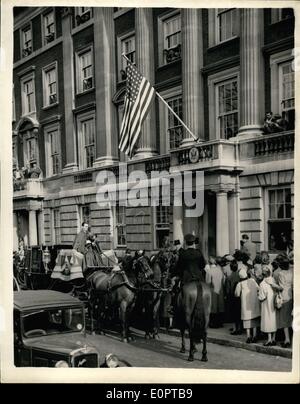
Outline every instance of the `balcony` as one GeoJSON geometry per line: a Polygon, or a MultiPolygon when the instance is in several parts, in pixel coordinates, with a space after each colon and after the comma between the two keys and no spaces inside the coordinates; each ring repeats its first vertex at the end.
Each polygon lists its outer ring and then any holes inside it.
{"type": "Polygon", "coordinates": [[[42,180],[38,178],[33,178],[25,179],[23,178],[19,179],[15,179],[14,177],[13,184],[13,191],[14,189],[13,197],[16,198],[28,198],[35,199],[39,198],[43,196],[43,187],[42,180]]]}
{"type": "Polygon", "coordinates": [[[198,143],[185,148],[180,148],[171,152],[171,165],[173,169],[187,170],[191,169],[204,170],[210,170],[223,169],[231,171],[240,168],[237,167],[236,148],[236,143],[232,141],[227,141],[222,139],[220,140],[216,140],[198,143]]]}
{"type": "Polygon", "coordinates": [[[241,141],[239,146],[240,148],[240,160],[247,160],[249,159],[254,160],[274,160],[286,158],[293,158],[294,148],[294,131],[287,131],[274,134],[264,135],[258,138],[253,139],[249,139],[245,141],[241,141]]]}

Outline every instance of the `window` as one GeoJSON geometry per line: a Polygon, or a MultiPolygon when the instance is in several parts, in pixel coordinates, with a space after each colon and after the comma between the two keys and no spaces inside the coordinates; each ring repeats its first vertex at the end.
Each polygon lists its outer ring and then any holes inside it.
{"type": "Polygon", "coordinates": [[[208,95],[210,108],[209,109],[209,140],[218,139],[228,139],[237,135],[239,127],[239,66],[233,68],[221,71],[217,73],[208,76],[208,95]]]}
{"type": "Polygon", "coordinates": [[[181,14],[176,10],[165,16],[159,18],[158,22],[159,36],[159,64],[161,65],[166,64],[172,62],[181,58],[181,14]]]}
{"type": "Polygon", "coordinates": [[[161,199],[159,203],[159,204],[155,209],[155,230],[156,248],[162,248],[163,246],[163,242],[165,237],[169,236],[170,232],[170,208],[169,206],[165,206],[163,205],[161,199]]]}
{"type": "Polygon", "coordinates": [[[79,131],[79,138],[80,152],[79,150],[80,160],[79,165],[80,169],[84,169],[92,167],[95,159],[95,117],[94,113],[89,113],[83,115],[79,117],[78,121],[79,131]]]}
{"type": "MultiPolygon", "coordinates": [[[[174,149],[179,147],[182,140],[183,134],[183,128],[181,124],[172,112],[168,110],[168,129],[169,150],[174,149]]],[[[182,95],[166,100],[168,104],[179,117],[181,119],[183,119],[182,112],[182,95]]]]}
{"type": "Polygon", "coordinates": [[[293,18],[294,16],[294,12],[292,8],[272,8],[271,11],[271,22],[272,24],[283,20],[293,18]]]}
{"type": "Polygon", "coordinates": [[[21,79],[22,100],[22,115],[28,114],[32,112],[35,112],[35,92],[34,81],[34,77],[35,76],[31,75],[21,79]]]}
{"type": "Polygon", "coordinates": [[[24,155],[24,160],[25,166],[30,166],[28,167],[33,168],[35,164],[38,164],[38,155],[37,140],[35,134],[31,131],[27,131],[27,132],[24,136],[24,149],[23,147],[24,155]]]}
{"type": "Polygon", "coordinates": [[[94,88],[93,75],[93,52],[91,46],[90,48],[77,54],[77,93],[81,93],[90,89],[94,88]]]}
{"type": "Polygon", "coordinates": [[[293,54],[291,49],[270,56],[271,80],[271,109],[274,114],[279,114],[288,122],[287,126],[287,130],[291,130],[294,129],[295,121],[295,78],[293,64],[293,54]]]}
{"type": "Polygon", "coordinates": [[[237,28],[238,26],[238,20],[237,9],[218,9],[216,10],[217,16],[217,22],[216,26],[217,30],[216,34],[217,42],[219,43],[227,40],[237,36],[238,34],[237,28]]]}
{"type": "Polygon", "coordinates": [[[126,207],[124,206],[117,205],[116,208],[116,227],[117,241],[117,245],[120,246],[125,246],[126,244],[126,207]]]}
{"type": "Polygon", "coordinates": [[[119,75],[119,79],[122,80],[126,80],[126,68],[127,64],[126,59],[121,55],[124,54],[132,63],[136,64],[135,38],[135,34],[131,33],[118,39],[119,55],[119,61],[118,61],[120,68],[119,75]]]}
{"type": "MultiPolygon", "coordinates": [[[[160,154],[167,154],[170,150],[179,146],[182,140],[183,134],[183,129],[181,125],[178,120],[171,112],[163,103],[159,103],[159,114],[160,136],[160,154]]],[[[182,111],[182,90],[181,86],[178,86],[161,92],[161,95],[182,120],[183,109],[182,111]]]]}
{"type": "Polygon", "coordinates": [[[33,50],[32,47],[32,30],[31,25],[29,25],[21,31],[21,36],[22,52],[22,56],[25,57],[31,54],[33,50]]]}
{"type": "Polygon", "coordinates": [[[209,47],[214,46],[220,43],[231,39],[237,37],[239,34],[239,21],[240,19],[239,14],[239,10],[234,8],[212,8],[208,10],[208,35],[209,47]]]}
{"type": "Polygon", "coordinates": [[[85,204],[80,206],[80,227],[83,222],[89,223],[88,224],[90,225],[91,216],[91,212],[90,205],[89,204],[85,204]]]}
{"type": "Polygon", "coordinates": [[[52,231],[53,237],[53,243],[56,244],[60,244],[61,240],[60,221],[60,209],[58,208],[56,208],[52,210],[52,214],[53,232],[52,231]]]}
{"type": "Polygon", "coordinates": [[[58,125],[54,125],[45,129],[45,134],[46,156],[46,174],[48,177],[59,174],[61,166],[60,162],[61,158],[60,153],[60,134],[58,125]]]}
{"type": "Polygon", "coordinates": [[[43,32],[44,44],[46,45],[51,42],[54,41],[55,37],[55,27],[54,10],[51,11],[47,13],[48,14],[43,15],[43,32]]]}
{"type": "Polygon", "coordinates": [[[291,187],[285,187],[287,188],[273,189],[268,191],[268,238],[269,250],[281,251],[286,250],[287,244],[291,240],[292,228],[292,219],[291,196],[291,187]]]}
{"type": "Polygon", "coordinates": [[[294,128],[295,114],[295,81],[294,72],[292,66],[292,61],[284,63],[279,66],[280,88],[280,100],[282,117],[289,122],[289,129],[294,128]]]}
{"type": "Polygon", "coordinates": [[[55,63],[43,69],[43,73],[44,103],[44,107],[47,107],[52,105],[57,104],[58,100],[57,87],[57,66],[56,61],[55,63]]]}
{"type": "Polygon", "coordinates": [[[90,7],[76,7],[76,24],[77,26],[84,23],[88,21],[92,18],[92,8],[90,7]]]}
{"type": "Polygon", "coordinates": [[[235,136],[238,131],[238,84],[236,78],[223,83],[218,84],[216,88],[217,93],[218,107],[217,109],[218,113],[217,117],[218,121],[219,136],[223,139],[228,139],[235,136]]]}

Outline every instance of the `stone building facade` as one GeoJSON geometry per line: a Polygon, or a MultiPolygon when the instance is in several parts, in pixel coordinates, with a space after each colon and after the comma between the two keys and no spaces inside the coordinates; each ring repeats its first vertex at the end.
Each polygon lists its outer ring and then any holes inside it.
{"type": "Polygon", "coordinates": [[[260,249],[275,252],[283,249],[282,237],[293,240],[294,129],[295,111],[293,57],[295,20],[292,9],[205,9],[50,7],[16,7],[14,18],[13,114],[12,135],[14,162],[14,249],[22,238],[27,245],[72,244],[83,220],[87,220],[105,248],[158,250],[165,235],[181,241],[185,232],[192,232],[199,237],[200,246],[206,255],[223,255],[239,247],[241,234],[247,233],[260,249]],[[149,206],[125,207],[120,204],[102,209],[97,202],[96,176],[104,169],[109,169],[118,175],[119,162],[127,162],[129,172],[136,169],[149,173],[153,170],[166,170],[172,173],[204,171],[204,214],[196,218],[185,217],[185,206],[149,206]],[[136,154],[130,160],[117,150],[125,95],[126,73],[122,52],[131,60],[199,139],[197,144],[157,97],[143,126],[136,154]],[[268,110],[285,118],[285,126],[269,134],[263,132],[264,116],[268,110]]]}

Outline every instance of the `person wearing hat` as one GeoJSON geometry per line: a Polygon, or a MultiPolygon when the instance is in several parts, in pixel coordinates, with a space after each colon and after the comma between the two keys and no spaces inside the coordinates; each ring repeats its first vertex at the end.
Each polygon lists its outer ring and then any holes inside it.
{"type": "Polygon", "coordinates": [[[247,343],[253,343],[257,342],[257,328],[260,324],[260,303],[258,297],[259,286],[253,278],[249,278],[245,269],[241,269],[239,273],[240,282],[237,284],[235,291],[235,296],[241,298],[241,318],[243,321],[243,328],[246,329],[247,335],[247,343]],[[252,331],[252,337],[251,334],[251,329],[252,331]]]}
{"type": "Polygon", "coordinates": [[[187,247],[179,256],[174,273],[179,277],[183,284],[185,284],[194,281],[200,281],[205,282],[206,273],[204,268],[206,264],[205,260],[202,254],[199,249],[195,249],[195,243],[196,239],[193,234],[187,234],[184,238],[187,247]]]}

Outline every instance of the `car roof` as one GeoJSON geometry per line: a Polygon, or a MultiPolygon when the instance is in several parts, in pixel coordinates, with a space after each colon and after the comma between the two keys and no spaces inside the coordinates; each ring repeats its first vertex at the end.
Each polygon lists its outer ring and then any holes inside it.
{"type": "Polygon", "coordinates": [[[66,293],[59,292],[51,290],[23,290],[14,292],[14,307],[20,310],[27,310],[41,307],[45,308],[49,307],[49,308],[57,306],[78,306],[78,304],[84,304],[78,299],[73,297],[66,293]]]}

